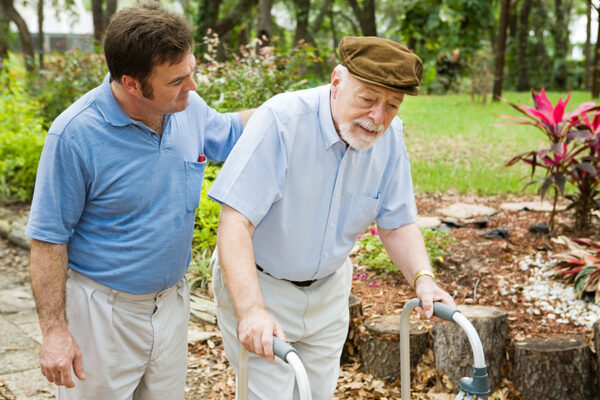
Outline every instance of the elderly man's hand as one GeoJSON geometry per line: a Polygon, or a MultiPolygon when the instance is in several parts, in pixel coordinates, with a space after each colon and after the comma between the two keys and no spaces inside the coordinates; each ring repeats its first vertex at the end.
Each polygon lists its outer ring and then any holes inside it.
{"type": "Polygon", "coordinates": [[[440,301],[452,307],[456,307],[456,305],[452,298],[449,294],[439,287],[433,278],[428,276],[421,276],[416,282],[415,290],[418,298],[422,301],[423,307],[417,307],[416,310],[423,316],[430,319],[433,314],[433,301],[440,301]]]}
{"type": "Polygon", "coordinates": [[[279,324],[271,314],[266,310],[262,308],[253,308],[248,310],[240,317],[238,325],[238,338],[240,342],[247,350],[252,352],[271,361],[274,361],[273,344],[273,335],[284,341],[286,340],[283,330],[279,324]]]}

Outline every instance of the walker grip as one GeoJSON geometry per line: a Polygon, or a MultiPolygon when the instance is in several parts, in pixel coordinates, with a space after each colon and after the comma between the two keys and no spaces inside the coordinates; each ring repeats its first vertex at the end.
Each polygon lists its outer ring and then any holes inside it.
{"type": "MultiPolygon", "coordinates": [[[[457,308],[454,308],[443,303],[438,301],[433,303],[433,311],[434,315],[445,320],[450,322],[454,322],[453,317],[454,313],[461,313],[457,308]]],[[[419,300],[419,307],[422,307],[422,302],[423,301],[419,300]]]]}
{"type": "Polygon", "coordinates": [[[287,362],[287,355],[291,352],[296,352],[294,348],[290,345],[282,340],[274,336],[273,339],[273,348],[274,354],[282,360],[287,362]]]}

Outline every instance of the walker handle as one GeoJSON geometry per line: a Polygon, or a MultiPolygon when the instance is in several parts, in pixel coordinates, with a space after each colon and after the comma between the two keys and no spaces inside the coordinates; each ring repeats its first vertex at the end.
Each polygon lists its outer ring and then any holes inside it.
{"type": "MultiPolygon", "coordinates": [[[[450,322],[454,322],[453,315],[461,312],[456,308],[454,308],[443,303],[439,301],[433,302],[433,314],[438,317],[450,322]]],[[[422,303],[420,299],[418,306],[423,308],[422,303]]]]}
{"type": "Polygon", "coordinates": [[[296,353],[296,351],[291,345],[275,336],[273,338],[273,348],[274,354],[282,360],[287,362],[287,357],[290,352],[292,352],[296,353]]]}

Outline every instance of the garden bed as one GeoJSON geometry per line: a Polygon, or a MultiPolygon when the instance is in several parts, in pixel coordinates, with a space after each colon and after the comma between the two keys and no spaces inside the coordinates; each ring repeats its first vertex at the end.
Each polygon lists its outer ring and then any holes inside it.
{"type": "MultiPolygon", "coordinates": [[[[525,210],[515,211],[502,211],[492,216],[484,229],[469,224],[449,231],[454,239],[442,261],[435,266],[438,282],[455,297],[457,304],[474,304],[500,307],[508,312],[509,335],[511,339],[522,340],[527,338],[583,335],[591,340],[590,320],[594,318],[596,309],[593,304],[570,300],[568,287],[548,279],[541,266],[547,262],[549,255],[562,249],[547,236],[529,233],[529,227],[535,223],[547,223],[548,213],[525,210]],[[507,239],[492,240],[482,237],[483,233],[496,228],[505,228],[511,236],[507,239]]],[[[189,378],[198,384],[189,386],[189,398],[234,399],[233,373],[222,353],[219,335],[213,339],[191,348],[189,378]]],[[[371,271],[357,267],[352,292],[361,298],[364,315],[399,314],[405,302],[415,294],[400,274],[371,271]]],[[[358,362],[342,366],[336,397],[342,399],[399,398],[399,384],[390,384],[361,373],[358,362]]],[[[437,210],[458,202],[484,205],[499,210],[502,202],[537,201],[535,197],[525,199],[521,197],[486,197],[446,194],[418,196],[419,214],[423,216],[439,216],[437,210]]],[[[425,357],[420,367],[420,377],[426,377],[419,392],[414,393],[413,398],[431,398],[431,392],[448,392],[448,385],[434,370],[432,356],[425,357]]],[[[510,383],[506,380],[495,392],[499,399],[518,399],[510,383]]],[[[577,238],[566,225],[572,221],[565,215],[558,214],[558,233],[577,238]]],[[[596,229],[595,236],[586,235],[598,240],[599,234],[596,229]]],[[[436,399],[446,398],[440,393],[436,399]]]]}

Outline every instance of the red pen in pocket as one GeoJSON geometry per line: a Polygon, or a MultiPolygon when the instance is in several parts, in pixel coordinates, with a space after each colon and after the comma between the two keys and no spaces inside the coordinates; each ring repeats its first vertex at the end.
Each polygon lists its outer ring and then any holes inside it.
{"type": "Polygon", "coordinates": [[[198,162],[203,162],[207,159],[206,158],[204,154],[200,154],[198,158],[198,162]]]}

